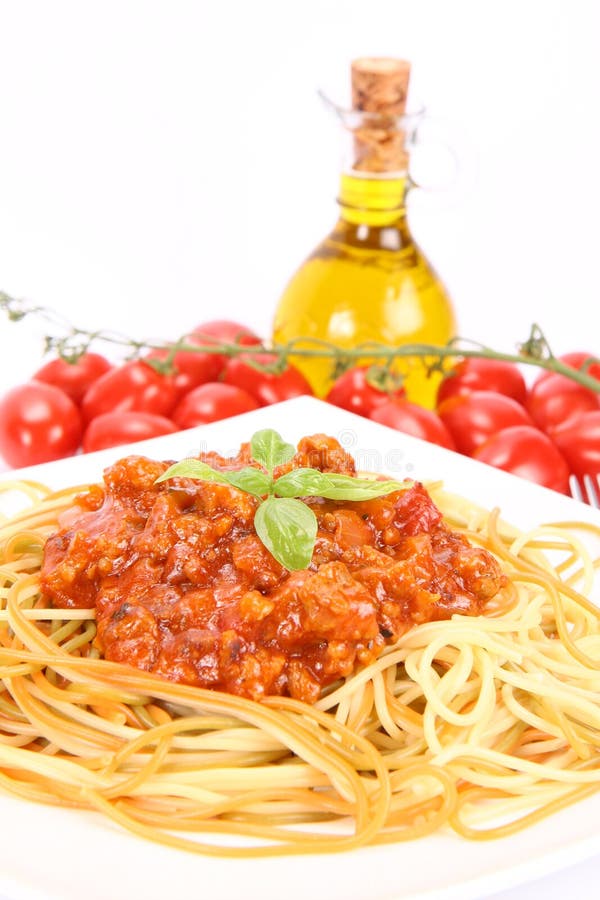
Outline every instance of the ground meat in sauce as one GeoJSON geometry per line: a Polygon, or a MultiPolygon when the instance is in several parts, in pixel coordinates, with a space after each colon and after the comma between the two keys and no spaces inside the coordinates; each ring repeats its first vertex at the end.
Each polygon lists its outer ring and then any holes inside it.
{"type": "MultiPolygon", "coordinates": [[[[421,484],[368,502],[339,502],[308,498],[320,525],[310,569],[290,573],[274,559],[259,540],[252,524],[258,500],[226,485],[181,478],[155,484],[169,464],[131,455],[106,470],[103,487],[93,486],[61,522],[62,529],[47,541],[42,571],[42,589],[52,604],[59,607],[97,607],[97,645],[107,659],[132,665],[176,682],[216,689],[256,699],[269,694],[286,694],[313,703],[324,686],[352,673],[357,665],[375,660],[386,643],[393,642],[413,624],[450,617],[454,613],[479,614],[505,580],[494,557],[444,526],[441,514],[421,484]]],[[[318,435],[302,439],[293,460],[278,472],[306,465],[326,471],[354,474],[354,462],[334,438],[318,435]]],[[[210,453],[201,457],[215,467],[234,468],[251,463],[247,444],[233,460],[210,453]]]]}

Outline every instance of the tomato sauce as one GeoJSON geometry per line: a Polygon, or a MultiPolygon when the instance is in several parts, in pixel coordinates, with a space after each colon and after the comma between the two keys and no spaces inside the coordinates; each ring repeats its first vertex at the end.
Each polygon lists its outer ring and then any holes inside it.
{"type": "MultiPolygon", "coordinates": [[[[351,674],[359,664],[368,664],[413,624],[450,617],[454,613],[479,614],[505,581],[495,558],[446,526],[439,511],[421,484],[366,502],[340,502],[307,497],[320,525],[311,564],[307,570],[290,572],[276,561],[257,536],[252,522],[259,500],[228,485],[183,478],[154,483],[170,464],[130,455],[106,469],[103,486],[92,486],[61,521],[61,530],[47,541],[42,571],[42,590],[55,607],[96,608],[98,647],[105,657],[181,683],[217,689],[255,699],[271,694],[285,694],[314,703],[323,687],[351,674]]],[[[332,437],[317,435],[303,439],[292,461],[275,473],[306,465],[326,471],[354,474],[354,461],[332,437]]],[[[250,463],[249,445],[243,445],[237,457],[228,460],[210,452],[201,458],[217,469],[236,468],[250,463]]]]}

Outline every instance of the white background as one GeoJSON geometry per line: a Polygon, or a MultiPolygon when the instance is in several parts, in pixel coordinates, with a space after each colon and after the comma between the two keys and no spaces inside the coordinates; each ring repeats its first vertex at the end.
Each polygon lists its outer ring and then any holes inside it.
{"type": "MultiPolygon", "coordinates": [[[[410,214],[415,235],[452,292],[463,335],[508,351],[527,337],[532,321],[541,324],[556,353],[577,348],[599,353],[600,70],[598,4],[592,0],[452,0],[326,0],[229,2],[129,0],[0,0],[0,289],[57,311],[79,326],[122,330],[137,337],[174,338],[204,319],[234,317],[268,335],[276,301],[292,271],[334,222],[340,137],[315,95],[319,85],[344,84],[350,60],[356,55],[397,55],[413,60],[413,86],[460,160],[460,176],[450,189],[412,194],[410,214]]],[[[42,326],[33,322],[11,323],[0,318],[0,392],[29,376],[42,361],[42,326]]],[[[583,883],[566,876],[510,896],[582,896],[583,883]]]]}
{"type": "MultiPolygon", "coordinates": [[[[527,337],[531,322],[540,322],[556,352],[577,348],[600,352],[597,330],[600,185],[600,81],[598,4],[593,0],[483,0],[362,0],[211,2],[204,0],[97,0],[0,0],[0,289],[60,312],[78,326],[119,329],[138,337],[174,338],[199,322],[217,316],[235,317],[268,334],[275,304],[290,274],[334,222],[340,135],[315,95],[319,85],[344,87],[353,55],[401,55],[413,61],[413,86],[460,160],[460,176],[450,189],[414,193],[410,205],[414,234],[452,291],[462,334],[508,351],[527,337]]],[[[40,327],[30,324],[13,325],[0,320],[0,373],[3,388],[30,375],[41,359],[40,327]]],[[[429,175],[437,179],[443,158],[429,155],[429,175]]]]}

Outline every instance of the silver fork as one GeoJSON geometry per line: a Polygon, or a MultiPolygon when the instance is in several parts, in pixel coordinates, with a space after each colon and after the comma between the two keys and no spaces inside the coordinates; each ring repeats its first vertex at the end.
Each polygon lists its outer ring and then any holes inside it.
{"type": "Polygon", "coordinates": [[[587,503],[593,507],[600,509],[600,477],[597,475],[591,475],[585,474],[580,480],[576,475],[571,475],[569,481],[571,496],[575,499],[581,502],[587,503]]]}

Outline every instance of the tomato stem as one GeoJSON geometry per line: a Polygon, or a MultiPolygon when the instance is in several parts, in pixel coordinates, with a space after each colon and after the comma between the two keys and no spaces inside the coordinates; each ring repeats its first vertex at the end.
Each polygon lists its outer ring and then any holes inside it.
{"type": "Polygon", "coordinates": [[[502,352],[464,337],[456,337],[443,346],[421,343],[392,346],[372,341],[359,344],[352,348],[343,348],[327,341],[309,337],[299,337],[282,344],[266,341],[250,345],[220,341],[213,338],[207,344],[189,343],[184,335],[175,341],[141,341],[119,333],[106,330],[92,331],[75,327],[45,307],[31,305],[0,290],[0,311],[4,311],[11,322],[21,321],[28,316],[42,319],[61,330],[61,335],[45,336],[45,352],[54,352],[72,362],[98,342],[119,347],[129,351],[128,358],[136,358],[148,350],[167,350],[167,357],[159,363],[168,367],[177,351],[225,355],[231,357],[243,354],[250,364],[262,371],[278,370],[295,358],[310,358],[331,359],[333,371],[339,374],[359,361],[364,363],[365,357],[383,369],[390,369],[395,361],[406,357],[421,358],[424,366],[430,371],[450,371],[458,356],[486,358],[533,366],[560,374],[600,394],[600,381],[587,373],[590,364],[600,362],[598,357],[591,357],[581,369],[577,370],[567,365],[554,355],[540,325],[533,324],[526,341],[517,345],[516,353],[502,352]],[[271,358],[267,364],[251,358],[267,354],[271,358]]]}

